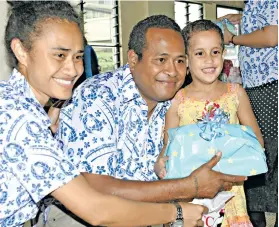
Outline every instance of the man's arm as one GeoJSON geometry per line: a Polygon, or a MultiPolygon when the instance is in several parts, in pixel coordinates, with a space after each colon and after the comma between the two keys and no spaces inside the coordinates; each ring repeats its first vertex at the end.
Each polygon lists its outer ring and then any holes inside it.
{"type": "Polygon", "coordinates": [[[153,181],[149,182],[143,181],[123,180],[114,178],[110,176],[86,173],[83,173],[83,175],[87,180],[92,187],[98,191],[103,193],[116,195],[124,198],[138,201],[159,202],[169,201],[179,199],[184,199],[182,200],[190,199],[194,197],[195,193],[194,181],[191,181],[191,179],[165,180],[153,181]]]}
{"type": "Polygon", "coordinates": [[[218,155],[214,156],[209,162],[203,165],[192,173],[190,176],[185,178],[172,180],[163,180],[150,182],[146,182],[126,180],[121,180],[108,176],[95,174],[83,173],[83,174],[91,186],[97,190],[104,193],[116,195],[124,198],[141,201],[156,202],[161,202],[179,199],[180,200],[187,200],[199,197],[202,198],[213,198],[220,190],[230,190],[233,182],[241,182],[247,179],[246,177],[227,175],[211,170],[221,158],[221,154],[219,152],[218,155]]]}
{"type": "Polygon", "coordinates": [[[74,100],[75,105],[72,111],[62,110],[63,118],[60,125],[59,134],[65,144],[64,152],[72,156],[71,158],[79,168],[80,172],[84,172],[84,175],[91,186],[100,192],[117,195],[126,198],[141,201],[168,201],[177,199],[188,200],[198,196],[200,197],[213,198],[221,188],[230,189],[233,182],[244,181],[245,177],[232,177],[211,170],[219,160],[220,156],[216,157],[192,173],[190,177],[174,180],[165,180],[150,182],[132,181],[115,179],[109,176],[114,176],[116,158],[118,150],[115,143],[116,139],[116,128],[113,118],[112,110],[114,110],[113,103],[110,99],[111,95],[106,94],[107,90],[103,91],[97,86],[91,86],[81,90],[74,100]],[[99,92],[102,95],[98,96],[99,92]]]}
{"type": "MultiPolygon", "coordinates": [[[[117,197],[118,196],[107,195],[98,192],[88,185],[87,181],[82,176],[78,176],[67,184],[55,190],[51,194],[72,212],[84,220],[93,225],[112,226],[141,226],[161,224],[172,222],[175,220],[177,212],[175,206],[169,203],[164,204],[162,203],[143,203],[132,201],[117,197]]],[[[207,213],[208,209],[203,206],[189,203],[180,203],[184,220],[184,227],[204,226],[201,220],[203,213],[207,213]]]]}

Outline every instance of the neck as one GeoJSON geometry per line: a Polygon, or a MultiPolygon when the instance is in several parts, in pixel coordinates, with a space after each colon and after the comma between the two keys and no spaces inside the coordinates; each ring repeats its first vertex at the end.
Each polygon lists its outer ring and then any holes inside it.
{"type": "Polygon", "coordinates": [[[220,81],[218,80],[217,80],[210,84],[206,84],[196,80],[192,80],[194,81],[191,83],[193,89],[197,91],[204,91],[205,93],[213,91],[216,89],[220,81]]]}
{"type": "Polygon", "coordinates": [[[18,70],[26,79],[35,97],[39,103],[43,106],[45,106],[49,100],[49,97],[45,94],[37,89],[36,88],[36,87],[32,85],[28,76],[28,74],[24,67],[21,67],[19,66],[18,70]]]}
{"type": "Polygon", "coordinates": [[[44,106],[48,103],[49,99],[49,97],[39,91],[38,91],[30,85],[30,86],[35,97],[42,106],[44,106]]]}

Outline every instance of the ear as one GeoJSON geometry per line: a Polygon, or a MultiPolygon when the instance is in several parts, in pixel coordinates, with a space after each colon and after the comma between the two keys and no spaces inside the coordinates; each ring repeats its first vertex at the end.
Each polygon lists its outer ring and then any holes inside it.
{"type": "Polygon", "coordinates": [[[138,62],[138,56],[135,52],[134,50],[129,50],[128,53],[128,63],[131,70],[134,70],[135,67],[138,62]]]}
{"type": "Polygon", "coordinates": [[[18,38],[14,38],[13,40],[12,38],[11,44],[11,48],[17,59],[19,63],[25,66],[27,66],[27,52],[22,43],[18,38]]]}

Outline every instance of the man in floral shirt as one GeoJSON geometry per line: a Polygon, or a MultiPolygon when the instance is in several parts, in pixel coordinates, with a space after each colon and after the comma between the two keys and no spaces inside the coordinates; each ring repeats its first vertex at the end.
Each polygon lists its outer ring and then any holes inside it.
{"type": "Polygon", "coordinates": [[[64,151],[83,174],[94,188],[100,191],[140,201],[166,201],[178,199],[191,199],[195,197],[213,197],[218,191],[231,188],[232,182],[244,181],[244,177],[226,175],[213,171],[212,167],[218,162],[219,157],[215,157],[209,162],[192,173],[192,175],[184,179],[155,181],[158,179],[153,170],[155,161],[162,148],[165,118],[165,114],[170,105],[170,100],[182,85],[185,78],[187,66],[184,43],[179,26],[171,19],[166,16],[156,15],[147,18],[139,22],[133,29],[130,35],[128,57],[128,64],[112,72],[98,75],[85,81],[82,85],[77,88],[73,97],[72,103],[62,110],[58,135],[62,141],[64,151]],[[193,174],[197,179],[196,183],[193,174]]]}

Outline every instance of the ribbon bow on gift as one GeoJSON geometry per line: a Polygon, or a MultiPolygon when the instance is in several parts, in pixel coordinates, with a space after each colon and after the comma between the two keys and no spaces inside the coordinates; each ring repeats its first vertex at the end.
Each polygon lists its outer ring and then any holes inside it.
{"type": "Polygon", "coordinates": [[[229,120],[229,115],[220,108],[219,104],[207,101],[203,112],[202,119],[199,119],[197,123],[198,127],[203,131],[199,133],[200,137],[207,141],[211,141],[215,138],[224,136],[224,133],[221,128],[224,124],[228,124],[229,120]]]}

